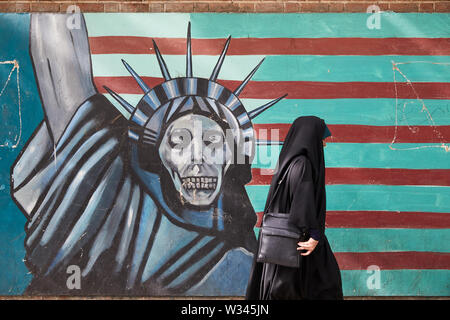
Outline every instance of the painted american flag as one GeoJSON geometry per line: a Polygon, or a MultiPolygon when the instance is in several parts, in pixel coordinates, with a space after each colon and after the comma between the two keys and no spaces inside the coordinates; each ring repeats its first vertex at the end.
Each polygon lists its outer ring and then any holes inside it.
{"type": "MultiPolygon", "coordinates": [[[[450,25],[450,16],[446,14],[401,14],[381,12],[379,29],[368,29],[366,23],[369,14],[89,14],[85,14],[89,35],[95,84],[100,91],[105,84],[135,106],[143,94],[121,62],[124,58],[152,88],[163,81],[155,55],[152,39],[156,41],[173,77],[185,76],[186,32],[188,21],[192,26],[193,76],[208,78],[229,35],[233,37],[218,80],[228,88],[236,88],[262,58],[267,58],[240,96],[247,110],[251,110],[287,92],[286,98],[253,120],[257,137],[272,140],[283,140],[293,119],[302,115],[314,115],[325,119],[333,135],[325,149],[327,196],[327,235],[341,269],[345,296],[389,295],[400,296],[418,295],[441,296],[450,295],[450,25]],[[270,136],[271,129],[278,129],[279,136],[270,136]],[[374,279],[379,274],[379,286],[374,279]]],[[[281,145],[258,145],[252,169],[253,178],[246,188],[256,212],[260,215],[264,206],[274,164],[265,162],[257,154],[267,154],[266,147],[278,152],[281,145]]]]}

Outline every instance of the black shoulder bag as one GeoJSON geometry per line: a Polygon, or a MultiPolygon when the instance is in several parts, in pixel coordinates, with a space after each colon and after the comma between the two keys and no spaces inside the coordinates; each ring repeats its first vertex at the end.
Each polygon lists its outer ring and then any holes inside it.
{"type": "MultiPolygon", "coordinates": [[[[292,224],[288,221],[289,215],[288,213],[284,213],[266,212],[265,210],[263,217],[262,225],[259,238],[259,248],[257,258],[257,262],[277,264],[289,267],[300,267],[300,253],[297,249],[299,241],[307,241],[309,238],[309,233],[305,230],[301,230],[296,226],[292,224]]],[[[272,202],[275,197],[280,186],[290,169],[294,161],[291,162],[288,168],[281,178],[267,207],[268,210],[272,202]]]]}

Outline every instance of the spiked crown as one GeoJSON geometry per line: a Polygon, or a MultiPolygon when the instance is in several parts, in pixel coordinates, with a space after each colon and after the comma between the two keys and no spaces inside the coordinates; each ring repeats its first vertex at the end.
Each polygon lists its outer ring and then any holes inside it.
{"type": "MultiPolygon", "coordinates": [[[[231,40],[231,35],[227,40],[209,79],[194,77],[192,66],[191,27],[189,21],[187,35],[186,77],[172,78],[157,45],[153,39],[153,45],[158,63],[165,81],[151,89],[126,61],[122,60],[123,64],[142,90],[144,94],[135,108],[119,95],[109,88],[104,86],[106,90],[130,115],[129,119],[130,123],[128,132],[129,138],[148,147],[156,147],[164,134],[164,127],[176,118],[175,116],[195,112],[207,114],[213,114],[224,120],[234,132],[236,142],[239,147],[237,151],[253,160],[255,136],[251,120],[284,98],[286,95],[273,100],[251,111],[247,111],[238,97],[256,72],[264,60],[263,58],[258,64],[233,92],[216,82],[223,63],[231,40]]],[[[261,144],[267,144],[267,141],[256,141],[261,144]]]]}

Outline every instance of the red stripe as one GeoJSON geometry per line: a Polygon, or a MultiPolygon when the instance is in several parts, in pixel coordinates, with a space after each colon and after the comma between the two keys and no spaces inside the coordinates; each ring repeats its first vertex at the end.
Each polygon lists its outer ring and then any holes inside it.
{"type": "Polygon", "coordinates": [[[450,186],[450,169],[403,169],[381,168],[326,168],[326,184],[355,184],[390,185],[420,185],[443,186],[450,186]]]}
{"type": "MultiPolygon", "coordinates": [[[[251,81],[241,94],[240,98],[272,99],[287,93],[287,99],[327,99],[350,98],[388,98],[411,99],[450,99],[450,83],[423,82],[411,83],[399,83],[395,84],[390,82],[328,82],[306,81],[251,81]]],[[[141,90],[132,77],[94,77],[96,87],[103,93],[106,93],[102,85],[106,85],[118,93],[131,94],[142,94],[141,90]]],[[[227,80],[217,81],[224,86],[233,90],[239,86],[240,81],[227,80]]],[[[152,87],[162,83],[163,78],[146,77],[142,77],[147,84],[152,87]]]]}
{"type": "MultiPolygon", "coordinates": [[[[233,38],[230,45],[227,55],[450,55],[450,39],[446,38],[233,38]]],[[[90,37],[89,41],[92,54],[113,54],[117,53],[128,54],[148,54],[154,52],[152,38],[144,37],[120,36],[106,36],[102,37],[90,37]]],[[[219,55],[226,39],[192,39],[192,50],[194,55],[219,55]]],[[[154,38],[162,54],[184,55],[186,51],[186,38],[154,38]]]]}
{"type": "Polygon", "coordinates": [[[336,228],[403,228],[434,229],[445,229],[450,228],[450,213],[424,212],[411,212],[367,211],[327,211],[326,224],[327,227],[336,228]]]}
{"type": "MultiPolygon", "coordinates": [[[[450,186],[450,169],[403,169],[381,168],[332,168],[328,167],[326,170],[326,179],[325,183],[329,185],[342,184],[352,184],[363,185],[367,184],[376,185],[420,185],[443,186],[450,186]]],[[[272,181],[273,169],[252,168],[252,179],[248,185],[268,185],[272,181]]]]}
{"type": "MultiPolygon", "coordinates": [[[[445,143],[450,142],[450,126],[396,126],[380,126],[358,125],[328,125],[333,135],[326,142],[353,143],[445,143]]],[[[268,124],[254,124],[257,139],[279,141],[284,141],[286,135],[291,125],[290,123],[272,123],[268,124]]]]}
{"type": "MultiPolygon", "coordinates": [[[[327,211],[326,220],[326,228],[406,228],[429,229],[445,229],[450,228],[450,213],[422,212],[402,212],[380,211],[327,211]]],[[[257,221],[255,227],[261,227],[262,212],[257,212],[257,221]]]]}
{"type": "Polygon", "coordinates": [[[341,270],[366,270],[370,266],[378,266],[382,270],[415,269],[450,269],[450,253],[426,252],[417,252],[411,251],[409,252],[336,252],[334,253],[341,270]]]}

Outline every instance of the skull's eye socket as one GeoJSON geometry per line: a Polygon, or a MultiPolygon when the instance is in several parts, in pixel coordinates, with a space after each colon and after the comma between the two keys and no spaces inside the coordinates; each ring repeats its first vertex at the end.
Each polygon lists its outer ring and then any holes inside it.
{"type": "Polygon", "coordinates": [[[189,130],[182,128],[178,128],[173,131],[170,135],[169,139],[169,144],[171,148],[181,148],[186,146],[190,143],[191,139],[191,134],[189,130]]]}
{"type": "Polygon", "coordinates": [[[212,130],[210,131],[206,131],[204,135],[203,140],[205,145],[208,146],[211,144],[213,144],[215,145],[222,142],[223,141],[223,137],[221,132],[212,130]]]}

